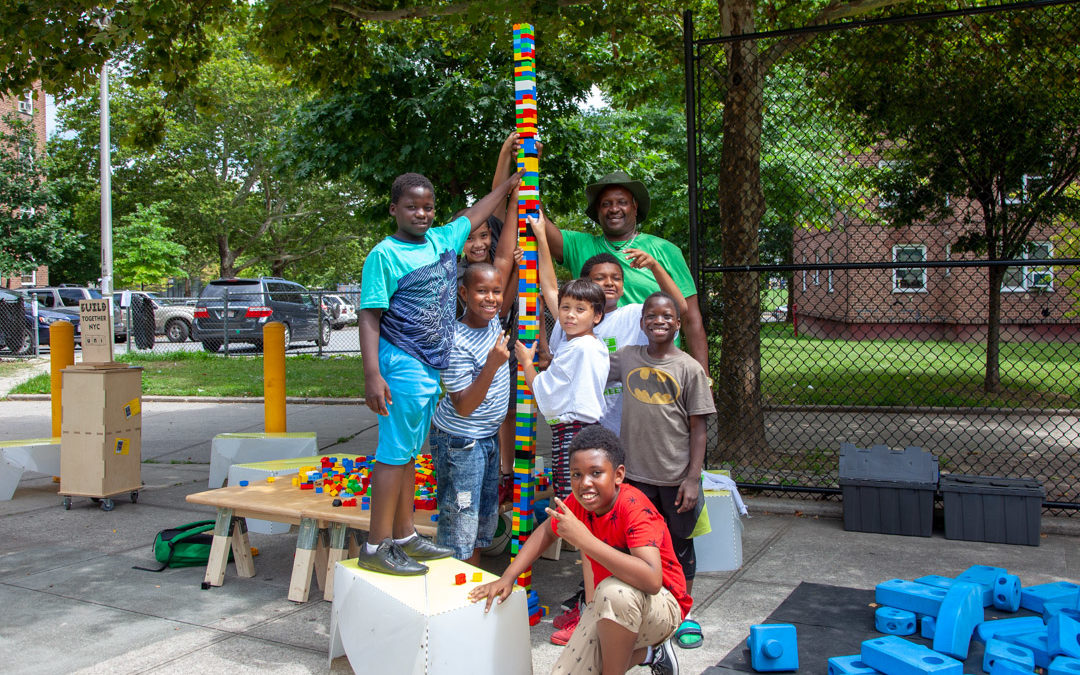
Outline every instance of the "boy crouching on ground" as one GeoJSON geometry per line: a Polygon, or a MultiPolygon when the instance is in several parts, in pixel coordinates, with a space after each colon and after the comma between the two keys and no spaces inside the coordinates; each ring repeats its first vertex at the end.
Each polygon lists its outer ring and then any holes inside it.
{"type": "Polygon", "coordinates": [[[692,605],[665,523],[653,505],[638,489],[624,483],[623,453],[616,435],[596,424],[582,429],[569,446],[572,493],[565,502],[555,497],[556,509],[548,508],[550,520],[537,528],[499,580],[476,587],[470,594],[470,600],[501,601],[508,597],[518,576],[559,536],[578,547],[591,563],[595,585],[592,603],[586,607],[576,630],[555,666],[552,673],[623,673],[635,665],[649,665],[654,673],[678,674],[678,665],[669,639],[692,605]]]}
{"type": "Polygon", "coordinates": [[[499,316],[505,280],[493,264],[478,261],[464,269],[459,293],[465,306],[464,316],[456,323],[448,367],[442,373],[442,382],[447,393],[438,404],[429,437],[438,481],[439,516],[436,542],[453,549],[455,557],[475,565],[479,559],[479,549],[491,545],[498,521],[500,466],[499,429],[506,415],[510,393],[508,334],[503,331],[499,316]]]}

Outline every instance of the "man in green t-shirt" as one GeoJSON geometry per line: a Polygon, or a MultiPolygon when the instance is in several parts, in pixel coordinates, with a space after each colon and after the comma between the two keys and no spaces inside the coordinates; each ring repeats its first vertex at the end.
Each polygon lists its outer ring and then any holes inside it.
{"type": "Polygon", "coordinates": [[[624,292],[619,304],[642,303],[646,297],[661,288],[648,270],[631,267],[626,252],[633,249],[644,251],[657,260],[672,277],[687,301],[687,310],[682,319],[682,333],[685,337],[687,351],[709,372],[707,343],[695,284],[681,250],[668,240],[638,231],[638,226],[647,218],[651,201],[644,183],[631,179],[625,172],[617,171],[586,187],[587,208],[586,215],[601,226],[602,234],[598,235],[559,229],[547,219],[547,237],[553,258],[567,268],[576,278],[586,260],[600,252],[612,253],[620,262],[624,275],[624,292]]]}

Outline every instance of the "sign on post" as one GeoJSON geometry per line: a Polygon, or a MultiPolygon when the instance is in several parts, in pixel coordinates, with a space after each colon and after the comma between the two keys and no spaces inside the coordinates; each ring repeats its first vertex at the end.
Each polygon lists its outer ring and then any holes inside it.
{"type": "Polygon", "coordinates": [[[82,338],[83,363],[113,363],[113,326],[110,302],[106,299],[85,299],[79,301],[80,323],[80,331],[82,338]]]}

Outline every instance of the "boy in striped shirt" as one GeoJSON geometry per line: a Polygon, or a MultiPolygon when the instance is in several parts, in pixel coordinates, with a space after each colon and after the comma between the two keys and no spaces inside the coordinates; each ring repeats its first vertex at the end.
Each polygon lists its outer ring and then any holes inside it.
{"type": "Polygon", "coordinates": [[[479,550],[491,545],[498,521],[498,487],[500,475],[498,432],[509,403],[510,383],[508,338],[498,317],[505,281],[493,265],[481,262],[469,265],[464,271],[459,292],[466,311],[456,326],[448,366],[441,377],[446,393],[437,406],[429,436],[436,467],[439,516],[436,540],[439,544],[453,548],[455,557],[475,565],[479,561],[479,550]]]}

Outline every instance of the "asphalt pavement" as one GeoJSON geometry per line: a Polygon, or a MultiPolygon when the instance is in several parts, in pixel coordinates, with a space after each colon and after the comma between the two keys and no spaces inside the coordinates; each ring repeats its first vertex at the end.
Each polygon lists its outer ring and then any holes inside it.
{"type": "MultiPolygon", "coordinates": [[[[327,664],[331,604],[318,599],[296,604],[286,599],[296,534],[251,535],[251,544],[259,549],[254,578],[238,579],[230,564],[223,587],[201,590],[203,568],[172,569],[156,574],[131,569],[133,565],[153,565],[150,546],[157,530],[214,515],[211,510],[187,504],[184,496],[207,489],[211,439],[218,433],[262,430],[263,412],[260,403],[146,400],[143,406],[143,488],[137,505],[119,499],[115,510],[106,513],[86,499],[76,499],[70,511],[62,510],[57,486],[49,476],[25,474],[12,501],[0,502],[0,601],[5,610],[0,629],[5,673],[199,673],[208,672],[343,673],[352,670],[344,657],[327,664]]],[[[695,582],[693,617],[702,624],[705,638],[702,648],[678,651],[682,673],[700,673],[745,641],[750,625],[763,621],[801,581],[868,589],[885,580],[935,574],[954,576],[972,564],[999,565],[1020,576],[1024,586],[1053,581],[1080,581],[1080,518],[1045,518],[1038,548],[946,540],[940,531],[927,538],[844,532],[838,502],[748,498],[751,517],[743,520],[743,564],[739,571],[701,574],[695,582]]],[[[355,401],[342,404],[300,403],[288,405],[289,431],[316,431],[320,452],[370,454],[376,439],[376,423],[369,410],[355,401]]],[[[0,441],[50,435],[48,400],[0,400],[0,441]]],[[[538,561],[532,576],[542,604],[555,607],[576,588],[581,569],[574,555],[563,554],[561,561],[538,561]]],[[[548,643],[553,630],[550,616],[531,630],[533,672],[548,673],[561,648],[548,643]]],[[[485,569],[500,573],[509,560],[504,556],[483,559],[485,569]]],[[[825,663],[803,663],[802,673],[825,673],[825,663]]],[[[542,434],[540,453],[549,453],[550,444],[542,434]]]]}

